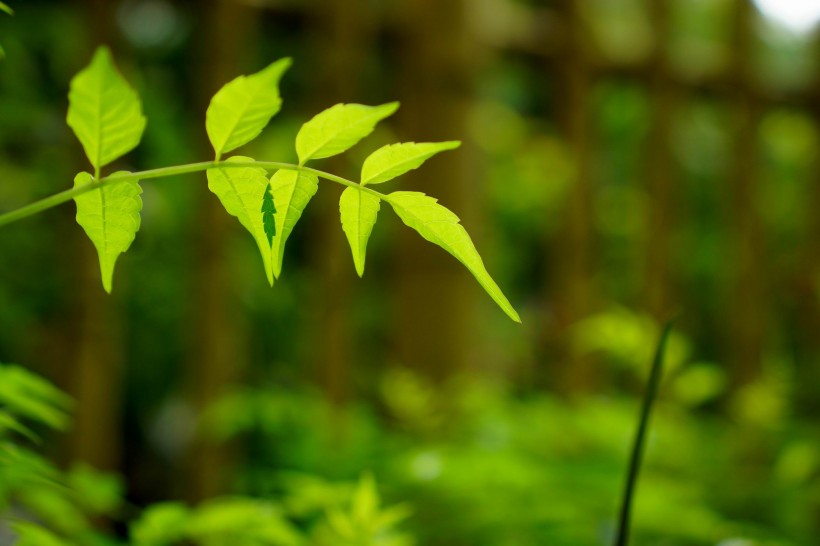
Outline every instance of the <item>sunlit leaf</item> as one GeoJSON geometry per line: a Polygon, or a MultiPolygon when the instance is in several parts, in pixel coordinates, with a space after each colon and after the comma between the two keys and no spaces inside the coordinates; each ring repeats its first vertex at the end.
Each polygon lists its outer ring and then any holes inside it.
{"type": "Polygon", "coordinates": [[[273,199],[276,204],[275,223],[276,234],[273,239],[272,250],[273,273],[278,278],[281,272],[285,244],[294,227],[301,216],[305,207],[318,190],[318,177],[312,174],[291,170],[279,170],[271,177],[270,182],[273,199]]]}
{"type": "Polygon", "coordinates": [[[369,106],[358,104],[337,104],[318,114],[303,125],[296,137],[296,149],[301,165],[309,160],[329,157],[346,151],[372,132],[378,122],[394,113],[399,107],[398,101],[377,106],[369,106]]]}
{"type": "Polygon", "coordinates": [[[471,239],[455,214],[445,207],[437,203],[436,199],[419,192],[396,191],[385,198],[405,224],[414,229],[425,239],[439,246],[457,258],[474,276],[491,297],[512,320],[520,323],[520,317],[487,271],[471,239]]]}
{"type": "MultiPolygon", "coordinates": [[[[98,254],[103,285],[106,291],[111,292],[113,274],[117,258],[129,248],[140,227],[140,212],[142,207],[141,188],[136,180],[128,180],[115,183],[104,183],[102,187],[85,193],[74,198],[77,208],[76,220],[82,227],[96,248],[98,254]]],[[[74,188],[93,183],[93,178],[88,172],[81,172],[75,178],[74,188]]],[[[128,173],[117,172],[111,178],[128,173]]]]}
{"type": "MultiPolygon", "coordinates": [[[[208,187],[218,197],[228,213],[237,218],[244,227],[250,232],[257,244],[263,261],[268,282],[273,285],[273,278],[271,264],[271,247],[264,223],[263,210],[265,196],[268,192],[268,180],[266,171],[262,168],[256,167],[232,167],[228,168],[213,168],[207,170],[208,187]]],[[[254,162],[251,158],[238,156],[229,158],[226,162],[254,162]]]]}
{"type": "Polygon", "coordinates": [[[363,275],[365,265],[366,247],[373,228],[376,222],[378,212],[380,208],[380,199],[376,196],[356,188],[348,187],[341,194],[339,205],[342,226],[350,245],[356,270],[359,276],[363,275]]]}
{"type": "Polygon", "coordinates": [[[280,109],[282,103],[279,91],[279,80],[292,63],[290,58],[282,58],[261,71],[251,75],[240,76],[223,86],[213,97],[206,112],[206,130],[216,154],[216,158],[249,142],[258,136],[271,119],[280,109]]]}
{"type": "Polygon", "coordinates": [[[458,148],[461,143],[457,141],[449,141],[437,143],[400,143],[387,145],[380,148],[367,157],[362,167],[361,178],[361,185],[381,183],[385,182],[418,168],[428,159],[439,152],[458,148]]]}
{"type": "Polygon", "coordinates": [[[139,143],[146,125],[138,95],[118,72],[106,47],[99,47],[90,64],[73,78],[70,86],[67,122],[80,141],[92,165],[98,170],[136,147],[139,143]]]}
{"type": "Polygon", "coordinates": [[[13,10],[5,3],[4,2],[0,2],[0,11],[2,11],[10,15],[14,14],[13,10]]]}

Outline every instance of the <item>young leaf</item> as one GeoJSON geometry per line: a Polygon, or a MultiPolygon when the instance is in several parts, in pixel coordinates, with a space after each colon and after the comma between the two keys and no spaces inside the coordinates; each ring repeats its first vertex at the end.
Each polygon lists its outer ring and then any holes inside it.
{"type": "Polygon", "coordinates": [[[458,148],[461,143],[457,140],[437,143],[400,143],[383,146],[366,158],[362,167],[361,178],[361,185],[383,183],[418,168],[428,159],[439,152],[458,148]]]}
{"type": "Polygon", "coordinates": [[[272,246],[273,237],[276,235],[276,226],[275,217],[276,209],[272,194],[269,187],[265,191],[261,210],[264,230],[267,237],[269,246],[272,246]]]}
{"type": "Polygon", "coordinates": [[[299,157],[300,165],[312,159],[319,159],[329,157],[346,151],[372,132],[378,122],[394,113],[399,107],[398,101],[377,106],[369,106],[358,104],[337,104],[318,114],[303,125],[296,137],[296,150],[299,157]]]}
{"type": "Polygon", "coordinates": [[[291,59],[284,58],[273,63],[263,70],[252,75],[240,76],[223,86],[213,97],[206,112],[206,130],[218,159],[223,154],[231,151],[249,142],[258,136],[271,119],[279,110],[282,103],[278,88],[279,80],[291,64],[291,59]]]}
{"type": "Polygon", "coordinates": [[[278,170],[270,179],[271,192],[277,207],[275,215],[275,226],[276,234],[273,239],[272,250],[273,273],[278,278],[281,272],[284,250],[286,241],[300,217],[305,207],[318,190],[318,178],[313,174],[290,170],[278,170]]]}
{"type": "MultiPolygon", "coordinates": [[[[119,255],[127,250],[133,241],[140,226],[140,213],[142,206],[141,194],[142,190],[137,181],[128,180],[115,183],[107,183],[98,189],[87,192],[74,198],[77,208],[76,219],[93,243],[97,250],[104,289],[110,294],[112,287],[112,281],[115,264],[119,255]]],[[[91,183],[94,179],[88,172],[81,172],[75,177],[74,188],[91,183]]],[[[118,172],[111,176],[115,177],[126,172],[118,172]]]]}
{"type": "Polygon", "coordinates": [[[376,196],[354,187],[347,187],[342,193],[339,204],[342,227],[346,235],[352,251],[353,258],[357,273],[361,277],[364,271],[366,248],[369,237],[376,222],[378,212],[380,208],[380,199],[376,196]]]}
{"type": "Polygon", "coordinates": [[[138,145],[145,128],[146,120],[142,113],[139,97],[120,74],[113,63],[109,50],[105,47],[99,47],[90,64],[72,79],[70,86],[67,122],[81,142],[88,158],[96,171],[130,151],[138,145]]]}
{"type": "Polygon", "coordinates": [[[466,231],[460,223],[459,219],[452,211],[437,203],[436,199],[419,192],[396,191],[388,195],[386,199],[405,224],[414,229],[425,239],[439,246],[457,258],[474,276],[491,297],[512,320],[520,323],[520,317],[488,273],[481,258],[466,231]]]}
{"type": "MultiPolygon", "coordinates": [[[[268,181],[265,169],[256,167],[214,168],[207,170],[208,187],[220,200],[228,213],[237,218],[240,222],[254,237],[262,257],[268,282],[273,286],[273,277],[271,267],[271,247],[264,223],[263,212],[265,197],[268,192],[268,181]]],[[[237,156],[228,158],[227,162],[253,162],[251,158],[237,156]]]]}

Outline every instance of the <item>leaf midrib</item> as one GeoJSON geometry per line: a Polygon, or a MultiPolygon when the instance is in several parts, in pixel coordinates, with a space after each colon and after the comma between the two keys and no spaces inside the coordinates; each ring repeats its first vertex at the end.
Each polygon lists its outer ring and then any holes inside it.
{"type": "Polygon", "coordinates": [[[253,76],[241,76],[243,86],[248,92],[248,96],[246,102],[240,106],[240,111],[230,123],[230,128],[225,137],[223,138],[218,150],[216,150],[217,159],[221,156],[228,141],[234,133],[240,121],[250,108],[250,104],[260,95],[262,86],[258,84],[253,92],[248,91],[248,85],[249,79],[253,76]]]}

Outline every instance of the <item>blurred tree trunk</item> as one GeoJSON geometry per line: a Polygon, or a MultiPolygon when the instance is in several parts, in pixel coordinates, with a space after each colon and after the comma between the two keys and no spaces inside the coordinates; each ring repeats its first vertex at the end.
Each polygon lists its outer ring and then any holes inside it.
{"type": "MultiPolygon", "coordinates": [[[[124,351],[121,343],[122,315],[116,308],[116,296],[108,296],[102,288],[98,259],[94,247],[81,230],[71,229],[72,244],[76,246],[75,257],[76,273],[75,314],[73,326],[75,345],[71,363],[61,363],[70,370],[66,390],[77,402],[74,413],[74,423],[69,438],[68,459],[82,460],[100,469],[113,471],[119,468],[121,451],[121,369],[124,351]]],[[[86,0],[85,5],[86,28],[92,29],[93,36],[89,44],[92,48],[104,43],[111,45],[115,37],[113,26],[116,3],[99,0],[86,0]]],[[[80,164],[78,170],[87,169],[86,164],[80,164]]],[[[88,58],[93,50],[89,49],[88,58]]]]}
{"type": "MultiPolygon", "coordinates": [[[[320,223],[315,242],[311,244],[315,272],[319,275],[320,283],[313,295],[311,306],[315,313],[314,322],[318,326],[312,330],[316,336],[321,336],[321,343],[316,344],[315,367],[319,381],[333,406],[344,405],[349,395],[351,323],[350,319],[351,289],[355,274],[346,241],[342,232],[338,212],[339,191],[323,182],[312,206],[321,212],[317,216],[320,223]]],[[[360,102],[363,68],[371,45],[374,28],[370,13],[363,4],[346,0],[325,0],[318,8],[314,51],[322,64],[313,73],[316,80],[316,89],[322,89],[321,104],[317,102],[315,112],[340,102],[360,102]]],[[[343,172],[348,165],[345,158],[332,158],[328,163],[332,172],[343,172]]],[[[332,428],[341,435],[342,422],[332,428]]],[[[334,412],[334,419],[340,415],[334,412]]]]}
{"type": "MultiPolygon", "coordinates": [[[[235,221],[227,215],[219,202],[206,188],[203,174],[202,187],[198,195],[196,226],[208,226],[208,229],[194,229],[195,262],[190,277],[192,281],[190,330],[189,335],[188,389],[197,415],[240,378],[247,358],[246,326],[233,290],[228,258],[229,246],[236,229],[235,221]]],[[[199,30],[200,48],[203,54],[201,69],[201,95],[197,99],[197,108],[202,114],[204,135],[204,113],[212,95],[223,85],[244,71],[240,61],[241,54],[252,41],[255,33],[251,8],[229,0],[210,0],[199,4],[203,22],[199,30]]],[[[185,489],[190,500],[199,500],[223,492],[225,478],[232,458],[229,447],[213,445],[200,437],[195,439],[188,455],[188,485],[185,489]]],[[[213,150],[203,138],[202,157],[213,157],[213,150]]]]}
{"type": "MultiPolygon", "coordinates": [[[[397,115],[401,140],[436,141],[459,139],[466,135],[466,120],[472,95],[473,75],[477,52],[467,27],[468,4],[461,0],[403,0],[400,4],[402,26],[399,30],[401,42],[398,60],[398,93],[402,106],[397,115]]],[[[466,367],[470,342],[468,336],[473,303],[479,292],[470,275],[448,254],[425,241],[402,224],[393,266],[395,313],[393,336],[396,360],[435,380],[441,380],[466,367]]],[[[412,172],[402,178],[401,188],[435,195],[443,205],[458,213],[473,236],[480,236],[472,206],[480,195],[479,179],[467,169],[467,150],[462,149],[455,153],[442,154],[419,171],[412,172]]]]}
{"type": "Polygon", "coordinates": [[[556,9],[562,31],[561,52],[556,58],[556,81],[555,117],[564,136],[576,172],[567,199],[565,215],[552,243],[552,264],[554,275],[549,291],[549,299],[553,309],[553,321],[548,322],[545,337],[558,350],[554,381],[558,390],[565,393],[583,392],[593,388],[595,383],[594,361],[588,356],[578,357],[569,353],[568,344],[571,326],[591,312],[593,291],[592,258],[594,239],[592,211],[593,184],[590,170],[591,154],[590,131],[590,73],[586,36],[579,3],[572,0],[557,0],[556,9]]]}
{"type": "Polygon", "coordinates": [[[674,191],[676,170],[671,157],[670,144],[670,132],[675,109],[675,87],[668,73],[666,58],[666,41],[669,34],[668,0],[651,0],[649,7],[651,25],[655,34],[653,52],[650,60],[647,85],[649,94],[651,123],[644,148],[646,161],[645,169],[646,187],[649,198],[649,223],[646,238],[646,260],[643,283],[646,307],[654,318],[659,321],[667,319],[670,312],[672,287],[670,252],[672,248],[671,232],[676,213],[674,191]]]}
{"type": "Polygon", "coordinates": [[[733,107],[734,124],[732,133],[734,140],[729,185],[730,195],[726,196],[729,204],[730,244],[726,258],[730,276],[726,302],[724,323],[728,329],[727,345],[732,387],[739,388],[755,379],[759,374],[766,330],[765,319],[768,307],[764,284],[763,240],[755,200],[756,191],[755,162],[758,155],[758,133],[761,105],[754,92],[751,66],[753,30],[752,22],[753,8],[748,0],[736,0],[734,18],[733,53],[730,82],[733,87],[730,103],[733,107]]]}
{"type": "MultiPolygon", "coordinates": [[[[801,349],[797,359],[796,381],[799,407],[807,415],[816,415],[820,410],[820,398],[817,393],[817,387],[820,383],[820,338],[817,334],[820,329],[820,159],[816,153],[811,167],[808,194],[805,202],[806,214],[809,219],[808,232],[803,241],[801,267],[797,273],[797,284],[795,291],[798,330],[796,333],[798,345],[801,349]]],[[[815,130],[820,129],[820,74],[815,74],[815,79],[809,95],[816,98],[809,112],[815,121],[815,130]]],[[[817,65],[820,66],[820,33],[815,33],[814,44],[814,55],[817,65]]],[[[818,514],[816,529],[820,532],[820,512],[818,514]]]]}

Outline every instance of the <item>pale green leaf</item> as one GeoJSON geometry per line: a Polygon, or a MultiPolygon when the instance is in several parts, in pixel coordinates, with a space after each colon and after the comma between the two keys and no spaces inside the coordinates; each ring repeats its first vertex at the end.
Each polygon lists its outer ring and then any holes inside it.
{"type": "Polygon", "coordinates": [[[339,205],[342,226],[350,245],[356,270],[359,276],[363,276],[367,243],[377,219],[377,215],[380,208],[380,198],[374,195],[353,187],[348,187],[341,194],[339,205]]]}
{"type": "Polygon", "coordinates": [[[383,183],[420,167],[428,159],[441,151],[456,149],[462,144],[458,141],[447,141],[436,143],[400,143],[383,146],[366,158],[362,167],[361,178],[361,185],[383,183]]]}
{"type": "Polygon", "coordinates": [[[394,113],[399,107],[398,101],[377,106],[369,106],[358,104],[337,104],[318,114],[303,125],[296,137],[296,149],[301,165],[309,160],[329,157],[346,151],[372,132],[378,122],[394,113]]]}
{"type": "Polygon", "coordinates": [[[258,136],[272,118],[280,109],[282,103],[279,91],[279,80],[291,64],[291,59],[283,58],[273,63],[266,68],[252,75],[240,76],[223,86],[213,97],[206,112],[206,130],[218,158],[223,154],[231,151],[249,142],[258,136]]]}
{"type": "Polygon", "coordinates": [[[285,244],[294,227],[308,203],[318,190],[318,177],[312,174],[291,170],[279,170],[270,178],[271,193],[276,204],[275,223],[275,230],[276,234],[273,238],[272,251],[273,273],[278,278],[280,274],[283,260],[285,244]]]}
{"type": "Polygon", "coordinates": [[[396,191],[390,194],[385,198],[405,224],[414,229],[425,239],[439,246],[457,258],[474,276],[491,297],[512,320],[520,322],[519,316],[487,271],[471,239],[455,214],[445,207],[437,203],[436,199],[419,192],[396,191]]]}
{"type": "MultiPolygon", "coordinates": [[[[133,241],[140,226],[140,212],[142,208],[141,188],[136,180],[129,180],[114,183],[108,182],[98,189],[87,192],[74,198],[77,208],[76,220],[82,227],[96,248],[98,254],[103,285],[107,292],[111,292],[113,274],[117,257],[128,249],[133,241]]],[[[93,183],[93,178],[88,172],[81,172],[75,177],[74,188],[93,183]]],[[[127,172],[117,172],[111,178],[127,172]]]]}
{"type": "Polygon", "coordinates": [[[9,15],[13,15],[14,13],[12,9],[5,3],[4,2],[0,2],[0,11],[2,11],[8,14],[9,15]]]}
{"type": "Polygon", "coordinates": [[[138,95],[118,72],[106,47],[99,47],[90,64],[73,78],[70,86],[67,122],[80,141],[92,165],[96,171],[135,148],[139,143],[146,125],[138,95]]]}
{"type": "MultiPolygon", "coordinates": [[[[264,224],[262,211],[265,197],[268,189],[268,179],[265,169],[257,167],[208,168],[207,175],[209,189],[218,197],[228,213],[237,218],[244,227],[250,232],[257,244],[263,261],[268,282],[273,285],[273,278],[271,264],[271,248],[264,224]]],[[[228,159],[227,162],[251,162],[255,160],[247,157],[236,156],[228,159]]]]}

